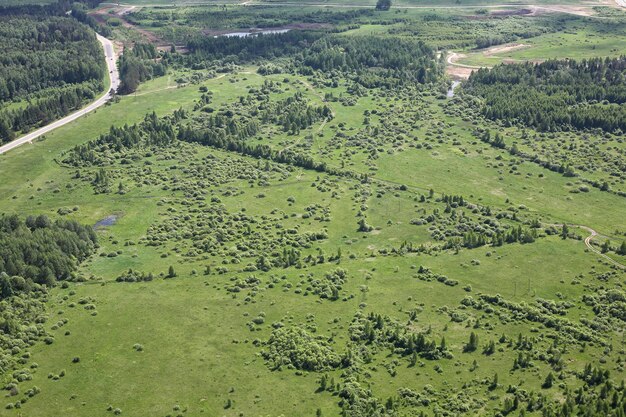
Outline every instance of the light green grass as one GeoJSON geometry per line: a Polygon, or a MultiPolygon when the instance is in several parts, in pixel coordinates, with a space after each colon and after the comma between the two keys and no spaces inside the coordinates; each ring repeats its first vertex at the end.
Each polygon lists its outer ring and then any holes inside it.
{"type": "Polygon", "coordinates": [[[624,33],[625,26],[621,24],[612,28],[609,24],[603,31],[587,30],[582,30],[577,33],[561,32],[542,35],[537,37],[516,42],[517,43],[529,46],[508,52],[494,54],[490,56],[482,52],[473,52],[467,53],[467,57],[458,62],[463,64],[481,66],[492,66],[503,62],[530,61],[544,61],[550,59],[581,59],[597,57],[616,57],[626,53],[626,47],[617,34],[624,33]]]}

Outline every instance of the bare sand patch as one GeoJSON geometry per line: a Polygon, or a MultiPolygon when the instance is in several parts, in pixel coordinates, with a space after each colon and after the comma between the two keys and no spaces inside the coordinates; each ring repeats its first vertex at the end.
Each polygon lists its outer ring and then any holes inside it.
{"type": "Polygon", "coordinates": [[[517,43],[508,44],[491,47],[483,51],[484,56],[492,56],[497,54],[510,52],[530,47],[532,45],[517,43]]]}

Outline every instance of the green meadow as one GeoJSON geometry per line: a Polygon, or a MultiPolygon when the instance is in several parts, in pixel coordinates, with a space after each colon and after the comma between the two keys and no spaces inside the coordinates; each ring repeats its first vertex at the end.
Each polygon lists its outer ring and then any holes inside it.
{"type": "MultiPolygon", "coordinates": [[[[587,248],[588,227],[600,233],[591,243],[618,264],[626,264],[618,245],[626,239],[622,134],[599,129],[542,131],[519,123],[485,117],[482,100],[459,87],[452,96],[437,50],[453,47],[465,50],[492,27],[503,37],[542,29],[542,34],[518,41],[530,46],[490,58],[472,51],[463,62],[478,66],[509,60],[616,56],[623,53],[622,19],[573,32],[587,21],[568,17],[494,19],[490,22],[467,19],[457,11],[392,11],[384,16],[346,15],[338,30],[313,47],[298,38],[296,46],[330,57],[354,53],[338,67],[316,68],[315,56],[273,49],[262,57],[263,43],[220,57],[221,50],[194,55],[160,54],[168,74],[142,82],[136,90],[35,141],[0,156],[0,212],[25,218],[44,214],[54,220],[73,220],[94,228],[99,243],[68,279],[44,291],[45,310],[39,320],[42,341],[10,351],[17,368],[0,375],[7,392],[0,415],[13,416],[433,416],[519,416],[596,415],[619,416],[624,399],[624,270],[587,248]],[[353,40],[375,43],[380,37],[400,43],[420,40],[434,47],[409,56],[428,67],[412,67],[414,59],[398,59],[406,68],[386,70],[385,43],[377,44],[377,63],[346,69],[361,58],[353,40]],[[427,83],[405,81],[421,70],[434,77],[427,83]],[[451,28],[462,18],[472,32],[451,28]],[[502,142],[483,140],[487,129],[502,142]],[[554,162],[556,169],[548,169],[542,161],[554,162]],[[420,30],[421,22],[435,30],[420,30]]],[[[171,11],[172,26],[194,33],[223,18],[220,30],[230,30],[242,22],[272,22],[285,18],[277,7],[205,8],[180,0],[171,11]]],[[[164,8],[147,6],[130,18],[171,42],[172,31],[151,24],[164,18],[164,8]]],[[[397,6],[489,6],[494,1],[435,2],[406,0],[397,6]]],[[[291,7],[282,12],[298,23],[320,17],[291,7]]],[[[114,27],[114,35],[128,42],[140,34],[114,27]]],[[[164,1],[127,0],[124,4],[172,4],[164,1]]]]}

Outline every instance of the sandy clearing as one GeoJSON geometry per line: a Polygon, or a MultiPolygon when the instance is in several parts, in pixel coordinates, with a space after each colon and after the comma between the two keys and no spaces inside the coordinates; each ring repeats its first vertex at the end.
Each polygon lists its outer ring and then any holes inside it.
{"type": "Polygon", "coordinates": [[[487,49],[482,52],[484,56],[492,56],[497,54],[504,53],[526,48],[530,47],[532,45],[516,43],[512,43],[514,44],[509,44],[494,46],[487,49]]]}

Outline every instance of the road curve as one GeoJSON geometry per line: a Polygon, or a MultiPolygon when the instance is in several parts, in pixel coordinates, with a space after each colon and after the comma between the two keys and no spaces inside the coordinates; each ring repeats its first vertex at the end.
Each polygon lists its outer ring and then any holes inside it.
{"type": "MultiPolygon", "coordinates": [[[[459,54],[455,52],[451,51],[448,52],[450,52],[446,60],[449,65],[463,68],[476,69],[480,69],[484,67],[479,66],[469,65],[457,63],[456,60],[460,58],[459,54]]],[[[485,67],[488,68],[490,67],[485,67]]]]}
{"type": "MultiPolygon", "coordinates": [[[[587,226],[579,225],[567,224],[571,227],[576,227],[585,230],[591,234],[585,238],[584,243],[589,250],[594,253],[603,258],[610,263],[622,269],[626,269],[626,265],[620,263],[616,261],[596,248],[591,243],[594,237],[599,236],[599,233],[593,229],[587,226]]],[[[549,224],[545,226],[563,227],[563,224],[549,224]]]]}
{"type": "Polygon", "coordinates": [[[95,101],[91,103],[87,106],[73,113],[47,125],[21,137],[0,147],[0,155],[26,143],[32,143],[33,140],[57,128],[73,121],[105,104],[111,97],[110,90],[116,91],[119,85],[119,75],[117,67],[113,45],[110,40],[98,34],[96,34],[98,40],[104,49],[107,69],[110,81],[110,89],[95,101]]]}

